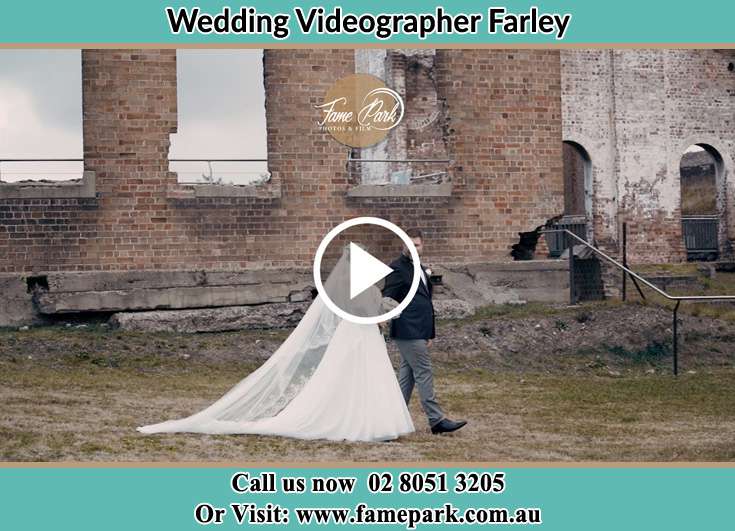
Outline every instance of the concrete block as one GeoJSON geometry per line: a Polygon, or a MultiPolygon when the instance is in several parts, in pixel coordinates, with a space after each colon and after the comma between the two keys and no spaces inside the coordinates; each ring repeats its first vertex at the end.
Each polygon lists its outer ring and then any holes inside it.
{"type": "Polygon", "coordinates": [[[41,324],[43,320],[36,309],[33,303],[32,296],[28,291],[26,282],[24,276],[13,274],[7,275],[0,275],[0,327],[12,327],[41,324]]]}
{"type": "Polygon", "coordinates": [[[136,310],[197,308],[248,305],[287,302],[292,291],[300,291],[305,289],[306,285],[266,284],[241,286],[216,286],[149,289],[135,289],[123,291],[50,292],[39,294],[37,300],[39,311],[45,314],[52,314],[86,312],[100,312],[136,310]]]}
{"type": "Polygon", "coordinates": [[[112,327],[127,330],[150,332],[196,333],[203,332],[219,332],[254,329],[270,329],[295,327],[310,304],[306,303],[295,304],[288,303],[254,306],[239,306],[235,307],[124,313],[116,313],[108,320],[112,327]]]}
{"type": "Polygon", "coordinates": [[[568,263],[564,261],[541,260],[532,261],[473,264],[466,266],[446,266],[438,265],[434,267],[434,273],[442,275],[447,297],[465,301],[475,309],[490,304],[503,304],[520,303],[525,301],[548,302],[565,302],[568,298],[568,263]]]}

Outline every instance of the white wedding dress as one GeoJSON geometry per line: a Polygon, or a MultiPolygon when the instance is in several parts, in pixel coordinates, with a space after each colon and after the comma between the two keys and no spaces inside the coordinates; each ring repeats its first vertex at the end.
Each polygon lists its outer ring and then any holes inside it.
{"type": "MultiPolygon", "coordinates": [[[[360,441],[378,441],[391,440],[415,430],[388,356],[384,339],[377,325],[359,325],[341,319],[328,309],[318,296],[307,311],[297,327],[271,357],[259,368],[240,382],[211,406],[189,417],[137,428],[143,433],[191,432],[213,434],[254,434],[288,436],[297,438],[360,441]]],[[[349,299],[349,253],[346,249],[326,282],[325,288],[332,299],[342,308],[355,315],[378,315],[382,296],[377,288],[371,287],[353,299],[349,299]]]]}

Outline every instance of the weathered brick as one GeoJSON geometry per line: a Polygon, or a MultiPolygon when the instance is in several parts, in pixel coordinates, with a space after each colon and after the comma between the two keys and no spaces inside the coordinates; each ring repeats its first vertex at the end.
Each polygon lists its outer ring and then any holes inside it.
{"type": "MultiPolygon", "coordinates": [[[[354,50],[266,50],[264,62],[269,166],[272,184],[280,187],[280,197],[194,198],[177,184],[176,175],[168,171],[169,135],[177,130],[176,50],[83,50],[84,166],[96,174],[97,199],[12,199],[0,201],[0,272],[43,271],[98,271],[187,269],[228,270],[309,266],[318,243],[330,228],[348,218],[363,215],[383,217],[405,227],[423,227],[427,236],[429,259],[453,263],[509,259],[510,246],[517,241],[517,233],[535,227],[564,209],[561,158],[561,87],[559,51],[545,50],[437,50],[432,90],[445,106],[447,155],[453,160],[454,189],[451,198],[395,197],[368,199],[347,199],[349,183],[346,165],[348,149],[317,128],[318,111],[314,109],[334,80],[355,71],[354,50]]],[[[434,130],[409,138],[417,155],[432,153],[438,141],[434,130]]],[[[411,92],[410,104],[438,105],[411,92]]],[[[396,252],[386,240],[377,243],[385,253],[396,252]]]]}
{"type": "Polygon", "coordinates": [[[731,215],[735,193],[732,159],[735,154],[735,116],[733,112],[735,93],[735,75],[727,68],[735,59],[733,50],[681,49],[624,49],[620,50],[565,50],[561,52],[564,139],[578,143],[589,153],[592,164],[594,237],[597,242],[614,252],[620,251],[622,222],[627,220],[629,257],[636,262],[682,261],[686,256],[681,229],[680,159],[688,146],[698,143],[710,145],[722,156],[724,167],[719,186],[721,217],[720,251],[728,252],[729,240],[735,239],[735,225],[731,215]]]}

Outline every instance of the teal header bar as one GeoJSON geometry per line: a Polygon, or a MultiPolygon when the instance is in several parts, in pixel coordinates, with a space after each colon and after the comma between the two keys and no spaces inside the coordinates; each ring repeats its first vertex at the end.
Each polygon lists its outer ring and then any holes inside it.
{"type": "Polygon", "coordinates": [[[615,2],[565,1],[552,0],[491,2],[459,1],[444,4],[410,0],[398,3],[382,0],[368,3],[361,1],[324,2],[258,1],[236,3],[205,0],[198,2],[135,0],[120,2],[39,0],[34,2],[5,2],[0,10],[0,43],[21,45],[26,44],[247,44],[269,45],[280,44],[425,44],[477,45],[482,44],[611,44],[642,43],[709,44],[735,42],[735,1],[704,2],[619,0],[615,2]],[[171,8],[175,22],[186,7],[191,32],[186,32],[186,24],[178,25],[179,33],[174,33],[166,8],[171,8]],[[387,36],[380,38],[377,28],[383,21],[387,36]],[[312,24],[300,26],[297,11],[312,24]],[[320,18],[325,26],[333,32],[318,32],[320,18]],[[469,20],[473,15],[478,16],[474,33],[469,20]],[[279,15],[289,17],[285,24],[277,24],[279,15]],[[198,10],[196,18],[192,14],[196,6],[198,10]]]}
{"type": "Polygon", "coordinates": [[[300,526],[323,528],[345,527],[335,522],[334,509],[345,510],[346,525],[364,523],[377,528],[407,529],[431,524],[444,529],[448,522],[426,522],[425,518],[444,518],[454,510],[452,518],[465,518],[465,522],[449,522],[451,527],[463,528],[469,518],[517,518],[513,527],[571,531],[579,530],[724,529],[732,525],[732,494],[735,490],[735,468],[442,468],[243,469],[239,468],[5,468],[0,470],[2,525],[4,529],[43,530],[53,529],[96,530],[191,530],[204,528],[237,529],[252,525],[259,517],[270,528],[299,527],[299,515],[311,521],[300,526]],[[382,525],[368,521],[382,514],[382,519],[403,516],[404,520],[382,525]],[[197,523],[197,506],[202,520],[211,519],[219,508],[221,523],[197,523]],[[540,523],[521,521],[535,514],[536,509],[540,523]],[[298,491],[300,480],[304,492],[285,492],[287,485],[298,491]],[[237,511],[245,515],[243,523],[237,522],[237,511]],[[329,492],[313,492],[320,485],[329,492]],[[316,524],[326,514],[327,521],[316,524]],[[266,522],[279,517],[281,522],[266,522]]]}

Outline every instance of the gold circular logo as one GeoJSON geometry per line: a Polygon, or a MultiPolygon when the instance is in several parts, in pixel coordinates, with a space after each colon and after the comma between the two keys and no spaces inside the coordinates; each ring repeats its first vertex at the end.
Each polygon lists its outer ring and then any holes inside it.
{"type": "Polygon", "coordinates": [[[321,113],[318,124],[323,130],[327,131],[339,142],[351,147],[368,147],[376,144],[386,138],[390,130],[399,124],[404,114],[404,102],[399,94],[386,86],[382,80],[374,76],[366,74],[353,74],[340,79],[331,86],[324,98],[324,102],[316,107],[321,113]]]}

